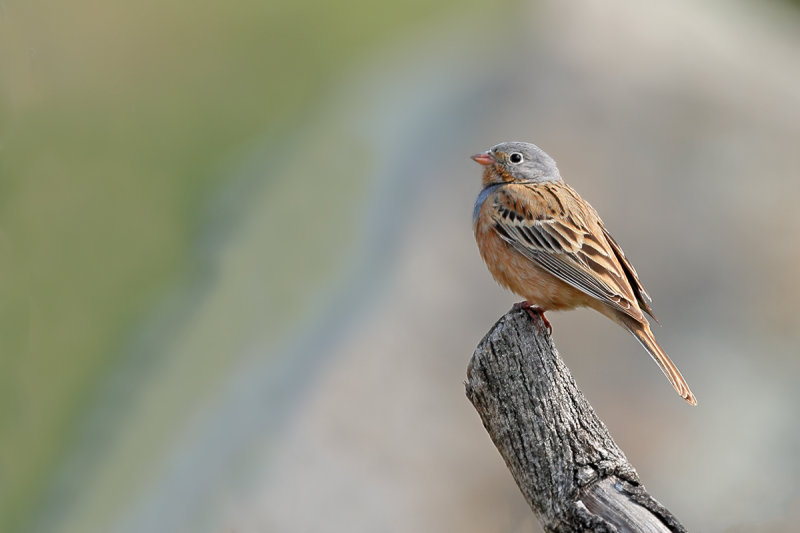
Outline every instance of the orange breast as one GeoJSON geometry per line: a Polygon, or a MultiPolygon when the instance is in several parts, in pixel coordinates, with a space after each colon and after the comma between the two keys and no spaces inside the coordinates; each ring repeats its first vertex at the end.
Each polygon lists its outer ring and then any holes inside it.
{"type": "Polygon", "coordinates": [[[521,296],[532,304],[547,310],[571,309],[576,307],[590,305],[591,298],[587,295],[539,267],[535,263],[518,252],[500,237],[492,227],[492,223],[487,211],[489,202],[485,202],[478,214],[474,228],[475,236],[481,256],[495,280],[504,287],[521,296]]]}

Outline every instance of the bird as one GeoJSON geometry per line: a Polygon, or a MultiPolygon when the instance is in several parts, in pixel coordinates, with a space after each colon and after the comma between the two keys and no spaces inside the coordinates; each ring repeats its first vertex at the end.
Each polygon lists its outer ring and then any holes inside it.
{"type": "Polygon", "coordinates": [[[645,313],[654,319],[650,298],[632,265],[593,207],[563,180],[554,160],[536,145],[524,142],[503,142],[486,151],[473,155],[472,159],[483,166],[482,188],[474,204],[473,229],[480,253],[495,281],[525,299],[513,307],[541,316],[550,331],[551,327],[543,312],[589,307],[608,317],[631,333],[652,357],[679,395],[692,406],[698,402],[679,370],[656,341],[645,313]]]}

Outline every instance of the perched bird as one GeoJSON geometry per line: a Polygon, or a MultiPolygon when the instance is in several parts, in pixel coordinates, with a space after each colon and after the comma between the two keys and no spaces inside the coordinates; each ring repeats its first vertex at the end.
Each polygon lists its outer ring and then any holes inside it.
{"type": "Polygon", "coordinates": [[[497,282],[526,299],[515,306],[543,316],[545,311],[571,309],[583,306],[595,309],[631,332],[653,358],[680,396],[693,406],[697,403],[681,373],[655,340],[643,311],[653,317],[649,297],[632,266],[593,208],[563,181],[553,159],[537,146],[522,142],[506,142],[495,146],[486,152],[474,155],[472,159],[484,166],[482,188],[476,200],[473,215],[474,234],[482,257],[497,282]]]}

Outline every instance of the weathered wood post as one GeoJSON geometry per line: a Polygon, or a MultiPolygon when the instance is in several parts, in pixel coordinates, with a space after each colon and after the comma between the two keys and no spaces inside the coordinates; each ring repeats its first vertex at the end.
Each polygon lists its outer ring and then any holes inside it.
{"type": "Polygon", "coordinates": [[[466,393],[526,499],[547,532],[685,533],[685,529],[668,510],[651,497],[639,481],[637,474],[577,386],[547,333],[541,317],[533,319],[523,310],[512,310],[500,319],[478,345],[469,363],[467,374],[466,393]]]}

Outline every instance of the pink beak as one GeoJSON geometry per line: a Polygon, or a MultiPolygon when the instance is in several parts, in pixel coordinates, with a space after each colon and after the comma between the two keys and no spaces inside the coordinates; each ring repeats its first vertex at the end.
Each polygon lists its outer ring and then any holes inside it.
{"type": "Polygon", "coordinates": [[[484,152],[471,156],[471,159],[484,166],[487,166],[492,164],[496,161],[494,157],[488,152],[484,152]]]}

